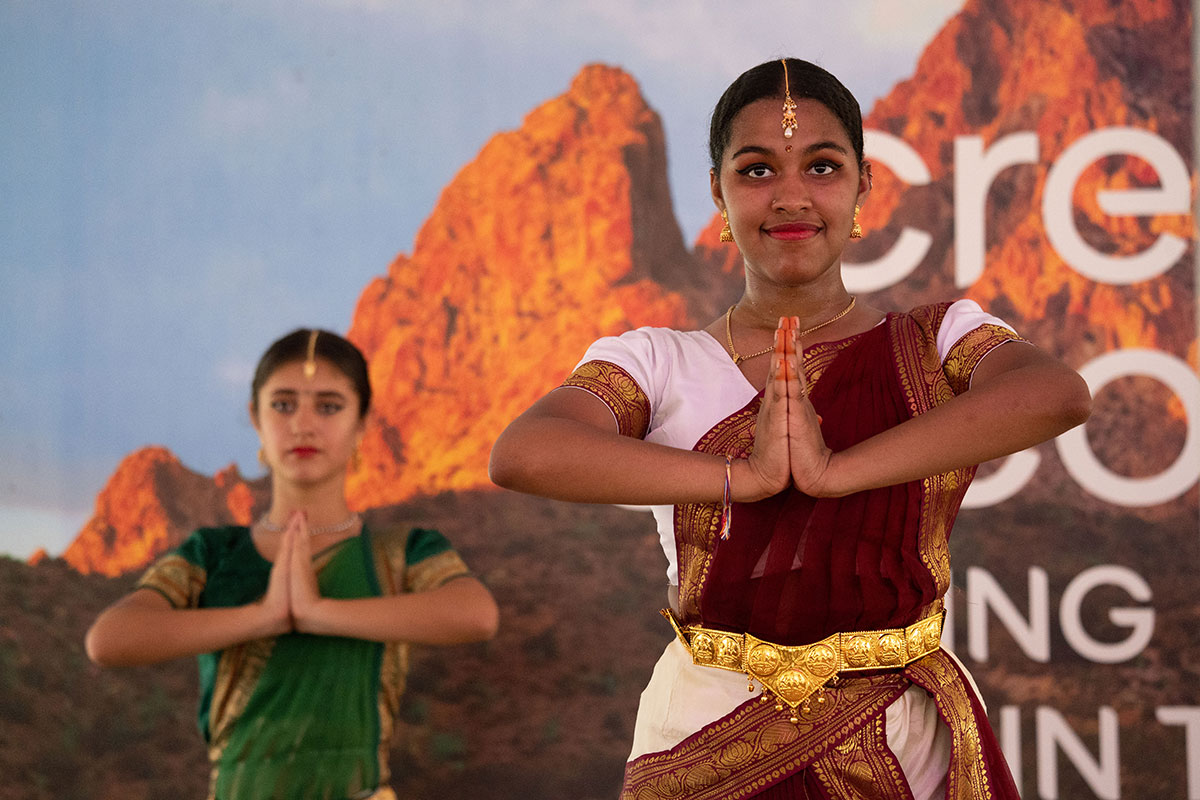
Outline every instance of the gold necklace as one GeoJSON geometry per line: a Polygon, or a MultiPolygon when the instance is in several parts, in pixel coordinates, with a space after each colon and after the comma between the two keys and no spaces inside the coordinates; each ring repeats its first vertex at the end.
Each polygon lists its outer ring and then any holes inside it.
{"type": "MultiPolygon", "coordinates": [[[[743,356],[737,353],[733,343],[731,328],[731,318],[736,304],[728,309],[726,317],[727,348],[736,366],[745,361],[766,354],[774,349],[774,345],[757,352],[743,356]]],[[[796,338],[801,338],[844,317],[854,308],[856,301],[856,296],[852,296],[850,301],[846,308],[827,320],[800,332],[796,338]]]]}
{"type": "MultiPolygon", "coordinates": [[[[307,530],[310,537],[331,533],[339,533],[347,531],[360,521],[358,512],[352,512],[350,516],[341,522],[330,525],[311,527],[307,530]]],[[[267,531],[273,533],[281,533],[287,526],[277,524],[269,520],[268,515],[264,514],[256,523],[267,531]]]]}

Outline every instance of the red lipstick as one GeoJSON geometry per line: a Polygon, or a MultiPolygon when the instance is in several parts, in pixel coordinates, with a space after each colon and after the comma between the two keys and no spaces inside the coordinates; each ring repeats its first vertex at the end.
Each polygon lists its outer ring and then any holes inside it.
{"type": "Polygon", "coordinates": [[[786,241],[800,241],[809,239],[820,233],[821,227],[812,223],[797,222],[793,223],[784,223],[771,226],[764,229],[767,234],[773,238],[786,241]]]}

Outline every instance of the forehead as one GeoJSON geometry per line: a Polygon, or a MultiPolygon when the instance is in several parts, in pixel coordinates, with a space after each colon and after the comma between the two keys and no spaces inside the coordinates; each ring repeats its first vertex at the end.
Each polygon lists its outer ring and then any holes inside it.
{"type": "Polygon", "coordinates": [[[288,391],[300,393],[339,393],[350,396],[358,396],[351,380],[328,360],[319,357],[315,359],[316,371],[311,378],[304,376],[304,361],[291,361],[283,363],[273,371],[264,383],[261,391],[265,393],[288,391]]]}
{"type": "Polygon", "coordinates": [[[849,136],[839,118],[826,106],[818,100],[807,98],[795,99],[797,127],[790,139],[785,139],[781,123],[783,118],[783,98],[764,98],[748,104],[735,116],[730,129],[730,141],[726,151],[727,158],[746,146],[781,148],[789,144],[803,148],[807,144],[818,141],[834,141],[852,154],[853,149],[849,136]]]}

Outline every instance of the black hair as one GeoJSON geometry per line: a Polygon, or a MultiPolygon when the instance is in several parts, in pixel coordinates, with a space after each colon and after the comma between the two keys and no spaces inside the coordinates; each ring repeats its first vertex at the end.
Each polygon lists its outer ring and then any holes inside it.
{"type": "MultiPolygon", "coordinates": [[[[709,148],[712,167],[719,172],[722,158],[731,138],[733,120],[744,107],[758,100],[767,98],[785,98],[784,68],[779,59],[759,65],[743,73],[724,92],[713,111],[710,122],[709,148]]],[[[804,60],[785,58],[790,93],[793,99],[804,98],[816,100],[826,106],[840,121],[849,138],[860,165],[864,159],[862,119],[858,102],[845,86],[827,70],[804,60]]]]}
{"type": "Polygon", "coordinates": [[[253,377],[251,389],[251,406],[256,414],[258,410],[258,393],[273,373],[284,364],[304,361],[308,358],[310,337],[316,332],[313,355],[329,362],[349,379],[357,392],[359,403],[359,419],[364,418],[370,406],[371,389],[367,365],[364,356],[356,346],[338,334],[324,330],[298,329],[273,342],[260,359],[253,377]]]}

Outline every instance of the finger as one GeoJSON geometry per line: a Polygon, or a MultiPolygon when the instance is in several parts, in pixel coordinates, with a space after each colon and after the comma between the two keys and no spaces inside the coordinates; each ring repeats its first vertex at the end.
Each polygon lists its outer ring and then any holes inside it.
{"type": "Polygon", "coordinates": [[[775,371],[776,379],[788,380],[790,376],[786,359],[790,334],[790,317],[780,317],[775,334],[775,347],[774,352],[779,362],[779,368],[775,371]]]}

